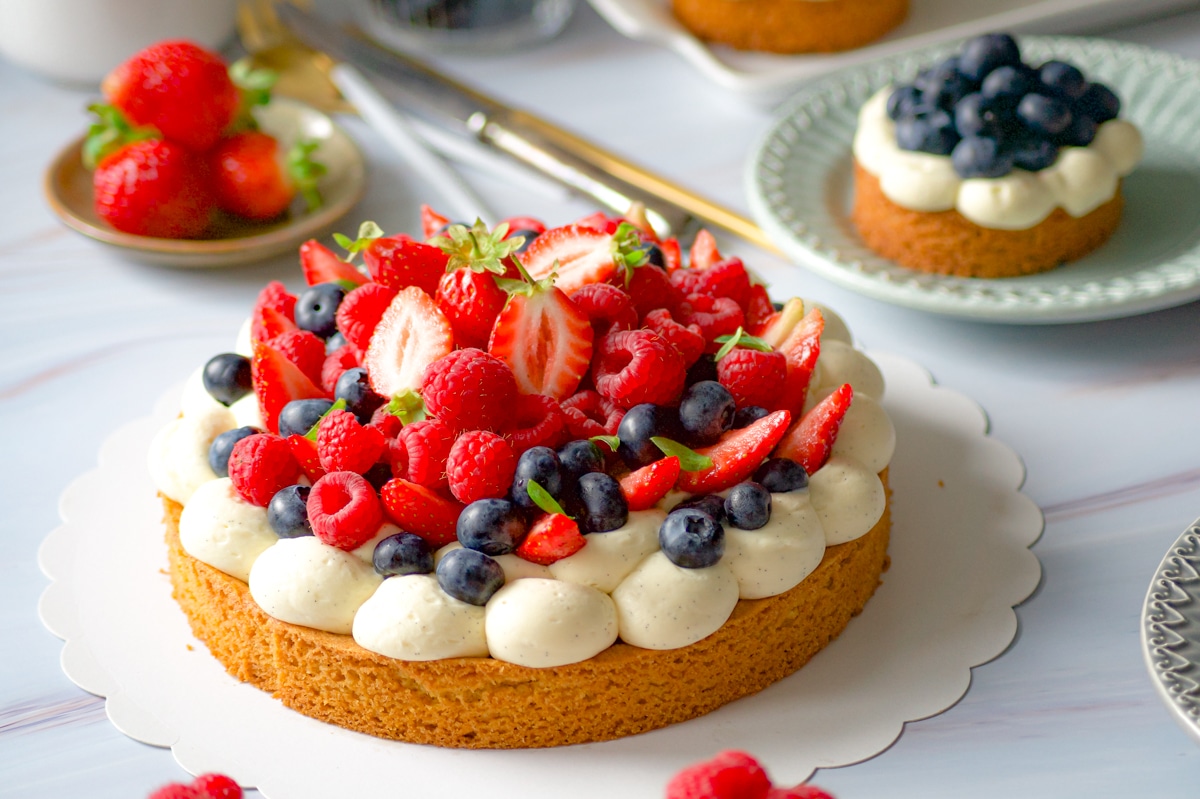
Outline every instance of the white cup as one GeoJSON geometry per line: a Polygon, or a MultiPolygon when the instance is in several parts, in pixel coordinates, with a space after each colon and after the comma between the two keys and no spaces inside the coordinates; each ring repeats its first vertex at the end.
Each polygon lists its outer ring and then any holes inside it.
{"type": "Polygon", "coordinates": [[[210,48],[217,48],[228,40],[233,33],[236,16],[236,0],[0,0],[0,55],[18,65],[57,81],[96,85],[109,71],[146,46],[165,39],[185,38],[210,48]]]}

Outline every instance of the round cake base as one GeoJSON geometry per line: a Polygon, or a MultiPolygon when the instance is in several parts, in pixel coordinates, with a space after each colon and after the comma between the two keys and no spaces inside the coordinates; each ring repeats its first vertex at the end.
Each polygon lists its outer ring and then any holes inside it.
{"type": "Polygon", "coordinates": [[[794,589],[772,598],[739,601],[729,621],[719,631],[692,645],[674,650],[649,650],[618,643],[588,661],[540,670],[486,658],[461,658],[424,662],[399,661],[361,649],[352,638],[285,623],[267,616],[254,602],[245,583],[193,558],[182,549],[178,534],[179,504],[164,499],[172,592],[196,635],[232,676],[271,693],[287,706],[313,718],[378,737],[458,748],[534,748],[609,740],[655,729],[703,715],[729,702],[757,692],[800,668],[839,634],[872,596],[888,563],[889,511],[863,538],[827,549],[818,569],[794,589]]]}
{"type": "Polygon", "coordinates": [[[903,21],[908,11],[909,0],[672,0],[672,9],[678,20],[699,38],[739,49],[783,53],[830,52],[853,49],[878,39],[903,21]]]}
{"type": "Polygon", "coordinates": [[[1119,224],[1123,206],[1120,187],[1112,199],[1083,217],[1075,218],[1058,207],[1042,222],[1026,230],[1001,230],[982,227],[968,220],[957,211],[929,212],[914,211],[895,204],[882,191],[879,179],[856,162],[854,166],[854,198],[852,219],[861,237],[873,251],[904,266],[931,273],[980,278],[1005,278],[1042,272],[1080,258],[1098,248],[1109,239],[1119,224]]]}

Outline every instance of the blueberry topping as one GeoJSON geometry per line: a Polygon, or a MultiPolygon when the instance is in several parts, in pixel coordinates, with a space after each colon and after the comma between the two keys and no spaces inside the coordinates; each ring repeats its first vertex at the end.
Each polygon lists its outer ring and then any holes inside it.
{"type": "Polygon", "coordinates": [[[1037,171],[1049,167],[1057,160],[1059,147],[1051,142],[1041,139],[1035,139],[1021,143],[1012,150],[1014,165],[1019,168],[1031,171],[1037,171]]]}
{"type": "Polygon", "coordinates": [[[719,523],[723,522],[725,518],[725,506],[723,497],[713,494],[704,494],[690,497],[678,503],[671,509],[672,513],[679,510],[692,509],[705,513],[719,523]]]}
{"type": "Polygon", "coordinates": [[[1060,61],[1048,61],[1040,67],[1038,74],[1041,82],[1053,95],[1072,101],[1081,98],[1088,89],[1088,84],[1082,72],[1073,65],[1060,61]]]}
{"type": "Polygon", "coordinates": [[[376,572],[385,577],[412,574],[431,574],[434,570],[434,557],[429,544],[420,536],[406,532],[401,532],[383,539],[375,547],[372,560],[376,572]]]}
{"type": "Polygon", "coordinates": [[[1035,78],[1023,64],[1019,66],[1005,66],[995,69],[985,77],[981,84],[980,93],[984,99],[995,101],[1009,107],[1014,107],[1022,96],[1030,91],[1036,84],[1035,78]]]}
{"type": "Polygon", "coordinates": [[[925,80],[923,92],[923,101],[925,105],[946,110],[950,109],[965,95],[975,90],[977,86],[959,71],[957,58],[951,57],[935,66],[925,80]]]}
{"type": "Polygon", "coordinates": [[[294,316],[296,325],[301,329],[309,331],[326,340],[336,332],[336,312],[346,294],[345,290],[338,283],[322,283],[311,287],[300,294],[295,305],[294,316]]]}
{"type": "Polygon", "coordinates": [[[326,340],[326,355],[332,354],[349,343],[342,333],[338,330],[326,340]]]}
{"type": "Polygon", "coordinates": [[[1078,110],[1093,119],[1098,125],[1117,117],[1121,106],[1119,98],[1105,85],[1093,82],[1077,103],[1078,110]]]}
{"type": "Polygon", "coordinates": [[[678,413],[679,422],[685,432],[685,442],[691,445],[702,446],[715,443],[724,432],[731,429],[736,411],[736,402],[731,393],[717,381],[702,381],[692,384],[683,392],[678,413]]]}
{"type": "Polygon", "coordinates": [[[498,562],[484,553],[469,549],[455,549],[445,554],[437,565],[436,574],[439,586],[449,596],[472,605],[483,606],[505,583],[504,571],[498,562]]]}
{"type": "Polygon", "coordinates": [[[958,175],[964,178],[994,178],[1004,176],[1011,171],[1013,164],[1012,154],[1003,151],[995,139],[980,137],[968,137],[959,142],[952,152],[951,157],[954,168],[958,175]]]}
{"type": "Polygon", "coordinates": [[[901,119],[896,125],[896,137],[898,146],[902,149],[942,155],[950,154],[960,137],[954,126],[954,121],[949,113],[939,110],[928,114],[901,119]]]}
{"type": "Polygon", "coordinates": [[[663,453],[650,439],[657,436],[678,440],[682,437],[677,414],[672,408],[647,403],[635,406],[627,411],[619,424],[617,434],[620,441],[618,453],[628,466],[632,469],[640,468],[663,458],[663,453]]]}
{"type": "Polygon", "coordinates": [[[1005,66],[1017,66],[1021,64],[1021,60],[1019,48],[1015,40],[1007,34],[994,33],[980,36],[966,42],[958,59],[958,70],[969,80],[979,82],[995,69],[1005,66]]]}
{"type": "Polygon", "coordinates": [[[232,353],[223,353],[215,356],[206,363],[202,373],[202,380],[205,390],[217,401],[228,406],[252,392],[251,369],[250,361],[244,356],[232,353]]]}
{"type": "Polygon", "coordinates": [[[562,476],[562,485],[573,483],[586,473],[603,471],[605,464],[604,458],[599,449],[594,443],[586,439],[580,439],[566,443],[558,450],[557,454],[562,476]]]}
{"type": "Polygon", "coordinates": [[[914,85],[903,85],[893,91],[889,96],[887,104],[887,115],[894,121],[904,117],[912,116],[920,111],[925,110],[922,104],[922,98],[921,91],[914,85]]]}
{"type": "Polygon", "coordinates": [[[640,249],[646,254],[646,264],[657,266],[666,269],[666,263],[664,253],[660,247],[652,242],[646,242],[641,245],[640,249]]]}
{"type": "Polygon", "coordinates": [[[306,503],[311,489],[302,485],[292,485],[279,490],[271,499],[267,508],[267,522],[279,538],[295,538],[314,534],[309,520],[306,503]]]}
{"type": "Polygon", "coordinates": [[[980,93],[973,93],[963,98],[956,106],[954,117],[956,130],[961,137],[980,136],[1002,139],[1014,127],[1012,118],[1004,113],[993,101],[987,99],[980,93]]]}
{"type": "MultiPolygon", "coordinates": [[[[535,502],[529,497],[528,486],[530,480],[534,480],[553,497],[557,498],[562,495],[563,483],[562,470],[558,456],[551,448],[538,446],[525,451],[518,459],[511,489],[511,499],[514,504],[525,509],[533,509],[537,507],[535,502]]],[[[595,446],[589,442],[585,442],[594,450],[595,446]]]]}
{"type": "Polygon", "coordinates": [[[718,376],[716,364],[713,354],[703,353],[700,357],[688,370],[685,381],[688,386],[701,381],[710,380],[714,381],[718,380],[718,376]]]}
{"type": "Polygon", "coordinates": [[[1055,138],[1055,142],[1063,146],[1070,146],[1085,147],[1093,141],[1097,133],[1098,125],[1091,117],[1077,113],[1073,118],[1069,127],[1055,138]]]}
{"type": "Polygon", "coordinates": [[[464,548],[490,555],[508,554],[515,550],[527,532],[527,523],[524,515],[513,503],[502,499],[482,499],[467,505],[458,518],[456,529],[457,538],[464,548]]]}
{"type": "Polygon", "coordinates": [[[220,478],[228,477],[228,463],[235,444],[246,437],[263,432],[255,427],[246,426],[224,432],[215,437],[208,450],[208,462],[214,473],[220,478]]]}
{"type": "Polygon", "coordinates": [[[369,423],[375,410],[385,403],[385,398],[375,393],[371,388],[366,368],[356,367],[345,371],[337,381],[334,394],[336,399],[344,400],[348,411],[354,414],[360,423],[365,424],[369,423]]]}
{"type": "Polygon", "coordinates": [[[309,431],[331,407],[333,402],[326,399],[304,399],[292,401],[286,404],[280,413],[278,421],[279,435],[285,438],[294,434],[305,436],[309,431]]]}
{"type": "Polygon", "coordinates": [[[734,486],[729,492],[725,500],[725,512],[730,524],[734,527],[746,530],[756,530],[766,525],[771,515],[771,492],[759,483],[748,481],[734,486]]]}
{"type": "Polygon", "coordinates": [[[741,429],[747,427],[762,418],[769,415],[769,410],[760,406],[746,406],[738,409],[734,416],[733,425],[733,429],[741,429]]]}
{"type": "Polygon", "coordinates": [[[581,476],[578,485],[579,515],[576,521],[583,533],[598,533],[611,531],[623,527],[627,521],[629,512],[627,502],[617,480],[604,472],[593,472],[581,476]]]}
{"type": "Polygon", "coordinates": [[[1041,136],[1052,137],[1064,132],[1070,125],[1072,121],[1071,109],[1063,100],[1038,93],[1025,94],[1018,104],[1016,113],[1019,120],[1033,133],[1041,136]]]}
{"type": "Polygon", "coordinates": [[[659,529],[659,541],[662,551],[671,562],[683,568],[704,568],[713,565],[719,561],[724,551],[724,528],[708,514],[694,509],[673,510],[666,518],[659,529]]]}
{"type": "Polygon", "coordinates": [[[363,475],[370,485],[379,491],[394,477],[389,463],[380,461],[369,468],[363,475]]]}
{"type": "Polygon", "coordinates": [[[800,464],[788,458],[770,458],[757,469],[752,479],[772,493],[784,493],[806,489],[808,485],[808,474],[800,464]]]}

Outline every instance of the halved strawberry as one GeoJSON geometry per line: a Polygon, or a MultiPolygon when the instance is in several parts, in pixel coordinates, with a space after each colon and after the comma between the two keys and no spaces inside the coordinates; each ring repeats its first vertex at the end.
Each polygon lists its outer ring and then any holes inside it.
{"type": "Polygon", "coordinates": [[[317,385],[321,384],[323,366],[326,359],[325,342],[310,331],[295,329],[271,338],[267,343],[286,357],[317,385]]]}
{"type": "Polygon", "coordinates": [[[568,516],[557,513],[550,513],[539,519],[532,527],[514,554],[525,560],[542,565],[548,565],[576,553],[585,546],[586,540],[580,531],[577,523],[568,516]]]}
{"type": "Polygon", "coordinates": [[[819,309],[814,308],[794,327],[788,337],[778,349],[782,352],[787,362],[786,378],[782,389],[774,408],[790,410],[796,417],[802,412],[806,401],[807,392],[820,351],[820,337],[824,329],[824,319],[819,309]]]}
{"type": "Polygon", "coordinates": [[[682,267],[682,253],[680,244],[677,238],[672,237],[666,239],[661,242],[660,247],[663,253],[666,271],[670,273],[682,267]]]}
{"type": "Polygon", "coordinates": [[[520,259],[525,269],[534,280],[542,280],[556,273],[555,284],[568,294],[589,283],[607,282],[617,271],[640,265],[646,257],[635,227],[624,223],[613,232],[577,224],[551,229],[536,238],[520,259]]]}
{"type": "Polygon", "coordinates": [[[377,282],[395,289],[417,286],[431,296],[436,292],[438,283],[445,272],[449,257],[438,248],[416,241],[405,235],[376,238],[362,250],[364,262],[372,279],[377,282]]]}
{"type": "Polygon", "coordinates": [[[744,307],[745,312],[747,329],[759,329],[771,319],[776,312],[765,285],[759,284],[752,284],[747,295],[747,300],[744,307]]]}
{"type": "Polygon", "coordinates": [[[745,428],[732,430],[724,434],[716,444],[696,450],[713,460],[712,468],[699,471],[682,471],[676,484],[679,489],[695,494],[721,491],[747,479],[770,454],[786,433],[793,417],[787,410],[780,410],[767,415],[745,428]]]}
{"type": "Polygon", "coordinates": [[[715,239],[709,231],[702,229],[697,233],[689,254],[689,268],[699,270],[705,270],[722,259],[718,250],[715,239]]]}
{"type": "Polygon", "coordinates": [[[521,394],[544,394],[562,400],[574,394],[590,365],[593,348],[593,330],[589,318],[561,289],[547,281],[526,284],[526,288],[513,294],[497,319],[488,343],[488,353],[509,364],[521,394]]]}
{"type": "Polygon", "coordinates": [[[757,330],[747,327],[748,332],[757,337],[761,338],[773,347],[779,349],[787,339],[798,324],[805,316],[803,300],[794,296],[785,303],[782,310],[774,313],[760,324],[757,330]]]}
{"type": "Polygon", "coordinates": [[[384,313],[399,292],[395,289],[378,283],[368,283],[349,292],[338,307],[336,314],[337,327],[349,343],[361,350],[366,350],[369,346],[371,337],[384,313]]]}
{"type": "Polygon", "coordinates": [[[327,472],[321,465],[316,442],[297,434],[293,434],[285,439],[295,459],[308,479],[314,483],[327,472]]]}
{"type": "Polygon", "coordinates": [[[810,475],[822,467],[828,459],[844,417],[853,400],[853,390],[849,384],[845,383],[811,409],[789,429],[777,448],[775,455],[797,461],[810,475]]]}
{"type": "Polygon", "coordinates": [[[267,342],[285,333],[300,330],[290,318],[272,307],[262,306],[256,306],[251,313],[251,340],[267,342]]]}
{"type": "Polygon", "coordinates": [[[681,468],[679,458],[675,456],[669,456],[643,467],[620,478],[619,483],[622,492],[626,499],[630,511],[645,510],[654,506],[675,484],[680,474],[681,468]]]}
{"type": "Polygon", "coordinates": [[[449,223],[448,218],[434,211],[430,206],[423,204],[420,209],[420,216],[423,232],[423,237],[427,240],[433,237],[449,223]]]}
{"type": "Polygon", "coordinates": [[[251,360],[251,370],[253,387],[261,409],[264,422],[269,432],[278,432],[278,416],[283,407],[292,400],[322,398],[327,397],[326,391],[314,384],[298,367],[293,364],[278,350],[263,342],[254,342],[253,356],[251,360]]]}
{"type": "Polygon", "coordinates": [[[311,286],[326,282],[349,282],[356,286],[363,285],[369,279],[357,270],[354,266],[339,259],[336,254],[313,238],[300,246],[300,262],[306,282],[311,286]]]}
{"type": "Polygon", "coordinates": [[[443,546],[456,540],[456,524],[464,506],[453,500],[445,498],[431,490],[401,478],[394,478],[384,485],[381,495],[386,515],[404,530],[421,536],[434,548],[443,546]]]}
{"type": "Polygon", "coordinates": [[[425,367],[454,350],[454,338],[450,325],[430,295],[417,286],[411,286],[400,291],[384,313],[373,334],[363,362],[369,372],[372,389],[382,397],[390,397],[408,390],[416,390],[421,387],[425,367]]]}

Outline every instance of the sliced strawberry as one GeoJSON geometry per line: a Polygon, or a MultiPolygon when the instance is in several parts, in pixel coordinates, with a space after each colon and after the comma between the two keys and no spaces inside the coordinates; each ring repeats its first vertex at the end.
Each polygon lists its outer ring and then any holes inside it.
{"type": "Polygon", "coordinates": [[[761,284],[752,284],[749,290],[744,308],[745,311],[747,330],[758,329],[765,324],[776,312],[766,288],[761,284]]]}
{"type": "Polygon", "coordinates": [[[297,329],[285,332],[271,339],[268,343],[296,366],[317,385],[321,385],[322,369],[326,359],[325,342],[310,331],[297,329]]]}
{"type": "Polygon", "coordinates": [[[316,240],[312,238],[300,246],[300,262],[306,282],[311,286],[327,282],[348,282],[358,286],[367,282],[368,278],[357,270],[354,266],[339,259],[336,254],[316,240]]]}
{"type": "Polygon", "coordinates": [[[539,235],[547,230],[546,225],[540,220],[536,218],[524,216],[517,216],[503,220],[503,224],[507,224],[508,228],[505,238],[507,238],[518,232],[525,231],[531,231],[539,235]]]}
{"type": "Polygon", "coordinates": [[[532,527],[515,552],[518,557],[537,564],[548,565],[571,555],[583,548],[586,542],[576,522],[568,516],[556,513],[550,513],[539,519],[532,527]]]}
{"type": "Polygon", "coordinates": [[[540,283],[531,287],[528,294],[514,293],[497,319],[488,344],[488,352],[507,363],[513,371],[521,394],[543,394],[562,400],[574,394],[590,365],[593,347],[593,330],[588,316],[557,286],[540,283]]]}
{"type": "Polygon", "coordinates": [[[252,341],[268,342],[286,333],[300,330],[290,318],[272,307],[262,306],[256,306],[253,310],[251,316],[251,337],[252,341]]]}
{"type": "Polygon", "coordinates": [[[384,397],[390,397],[408,390],[420,389],[425,367],[454,350],[453,333],[449,323],[430,295],[417,286],[411,286],[400,291],[384,313],[375,330],[364,358],[364,364],[369,371],[372,390],[384,397]]]}
{"type": "Polygon", "coordinates": [[[295,459],[309,480],[314,483],[327,472],[321,465],[317,449],[317,443],[301,435],[294,434],[285,439],[295,459]]]}
{"type": "Polygon", "coordinates": [[[849,384],[844,384],[810,410],[789,429],[776,450],[776,456],[788,458],[797,462],[810,474],[821,468],[828,459],[844,417],[853,400],[853,390],[849,384]]]}
{"type": "Polygon", "coordinates": [[[805,404],[807,393],[820,351],[820,338],[824,328],[824,319],[819,309],[814,308],[794,327],[788,337],[778,349],[782,352],[787,362],[786,378],[775,409],[787,409],[797,416],[802,412],[805,404]]]}
{"type": "Polygon", "coordinates": [[[717,443],[696,451],[712,459],[713,467],[700,471],[682,471],[676,484],[679,489],[695,494],[721,491],[747,479],[769,455],[786,433],[792,417],[788,411],[780,410],[763,417],[747,427],[726,432],[717,443]]]}
{"type": "Polygon", "coordinates": [[[704,270],[721,260],[715,239],[706,229],[702,229],[697,234],[690,251],[689,258],[689,268],[699,270],[704,270]]]}
{"type": "Polygon", "coordinates": [[[423,204],[420,209],[420,216],[423,232],[423,237],[427,240],[438,234],[449,222],[447,218],[436,212],[428,205],[423,204]]]}
{"type": "Polygon", "coordinates": [[[773,347],[780,349],[796,326],[805,317],[803,301],[799,298],[793,297],[785,303],[782,310],[773,314],[761,323],[757,331],[748,327],[747,331],[757,337],[761,338],[773,347]]]}
{"type": "Polygon", "coordinates": [[[679,458],[674,455],[657,461],[630,473],[619,479],[619,484],[625,497],[630,511],[650,509],[675,485],[680,474],[681,468],[679,458]]]}
{"type": "Polygon", "coordinates": [[[613,235],[602,230],[577,224],[552,229],[538,236],[530,245],[520,261],[534,280],[542,280],[557,272],[555,285],[569,294],[588,283],[605,282],[618,271],[615,240],[613,235]]]}
{"type": "Polygon", "coordinates": [[[680,245],[678,239],[674,238],[669,238],[662,241],[660,245],[664,256],[665,268],[668,273],[672,272],[682,267],[682,254],[680,245]]]}
{"type": "Polygon", "coordinates": [[[289,401],[300,399],[324,398],[328,395],[278,350],[263,342],[255,342],[251,364],[252,383],[260,406],[264,422],[269,432],[278,432],[278,414],[289,401]]]}
{"type": "Polygon", "coordinates": [[[298,297],[289,293],[283,283],[279,281],[270,281],[259,293],[256,299],[255,309],[266,307],[274,309],[286,317],[289,322],[294,319],[294,308],[298,297]]]}
{"type": "Polygon", "coordinates": [[[395,478],[384,485],[381,495],[385,511],[388,517],[406,531],[420,535],[434,548],[443,546],[456,540],[456,525],[463,506],[455,501],[445,498],[431,490],[401,478],[395,478]]]}
{"type": "Polygon", "coordinates": [[[397,294],[397,290],[378,283],[368,283],[349,292],[338,307],[336,314],[337,327],[349,343],[361,350],[366,350],[369,346],[371,337],[382,316],[397,294]]]}
{"type": "Polygon", "coordinates": [[[364,262],[372,279],[376,282],[395,289],[417,286],[431,296],[437,291],[438,284],[446,270],[448,255],[438,248],[416,241],[404,235],[374,239],[363,251],[364,262]]]}

